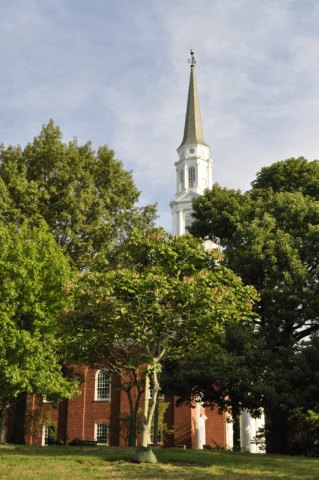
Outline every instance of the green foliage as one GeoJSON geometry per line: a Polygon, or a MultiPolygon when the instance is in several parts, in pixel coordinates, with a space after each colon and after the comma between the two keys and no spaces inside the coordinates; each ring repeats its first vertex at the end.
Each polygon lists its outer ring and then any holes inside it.
{"type": "Polygon", "coordinates": [[[60,309],[72,306],[72,298],[67,295],[68,284],[74,280],[74,274],[71,273],[68,261],[43,221],[38,228],[30,228],[26,222],[18,229],[16,225],[0,226],[0,319],[1,323],[0,336],[0,382],[2,399],[16,396],[22,392],[36,393],[43,396],[47,395],[59,398],[70,398],[75,394],[77,383],[72,383],[63,377],[56,353],[63,339],[57,338],[58,316],[60,309]]]}
{"type": "Polygon", "coordinates": [[[313,409],[319,393],[319,380],[317,367],[311,358],[318,356],[307,337],[319,331],[319,284],[318,279],[319,237],[319,204],[318,200],[319,172],[319,161],[308,162],[301,157],[286,160],[262,169],[253,183],[250,191],[243,194],[239,191],[223,189],[215,184],[213,189],[194,201],[194,222],[190,230],[195,236],[206,237],[219,241],[225,255],[223,264],[240,276],[246,285],[253,285],[260,295],[261,302],[254,304],[256,332],[240,354],[232,345],[228,350],[231,356],[229,376],[224,377],[231,379],[233,362],[241,364],[240,356],[247,360],[247,369],[242,368],[238,371],[240,382],[244,385],[247,374],[251,381],[252,400],[256,400],[255,407],[264,406],[271,425],[267,446],[271,452],[284,452],[287,444],[286,432],[288,411],[302,405],[306,409],[313,409]],[[257,382],[260,397],[254,395],[257,382]],[[261,366],[256,376],[256,363],[261,366]]]}
{"type": "Polygon", "coordinates": [[[292,455],[314,456],[319,457],[319,410],[317,406],[315,411],[307,410],[309,411],[304,411],[300,408],[294,409],[289,416],[289,436],[288,438],[289,450],[292,455]]]}
{"type": "Polygon", "coordinates": [[[76,138],[67,145],[61,142],[62,135],[51,119],[47,126],[43,126],[41,134],[37,137],[22,150],[20,146],[14,147],[10,146],[6,149],[0,144],[0,217],[5,223],[12,222],[19,224],[27,218],[30,225],[38,225],[41,218],[46,221],[57,242],[65,247],[74,267],[83,268],[88,262],[93,252],[108,249],[116,242],[120,241],[134,227],[141,229],[152,226],[156,215],[156,207],[149,205],[141,209],[134,206],[140,194],[133,182],[132,173],[124,170],[122,163],[114,158],[114,151],[108,149],[106,145],[99,148],[97,153],[93,151],[90,141],[83,146],[78,146],[76,138]]]}
{"type": "Polygon", "coordinates": [[[70,334],[76,329],[78,334],[73,342],[80,342],[83,350],[83,359],[101,341],[112,342],[128,338],[138,341],[144,350],[141,354],[141,358],[146,358],[150,355],[145,350],[150,349],[154,355],[158,344],[179,358],[184,357],[191,351],[204,351],[214,338],[222,335],[222,326],[228,323],[251,319],[252,302],[255,297],[254,289],[250,287],[243,287],[239,279],[229,269],[217,265],[212,271],[206,267],[206,257],[215,255],[205,252],[201,242],[188,235],[181,237],[173,237],[158,228],[145,233],[135,230],[124,244],[107,255],[97,255],[91,265],[90,272],[81,276],[75,295],[77,310],[66,318],[66,328],[70,328],[70,334]],[[183,345],[179,344],[179,339],[184,339],[183,345]]]}
{"type": "Polygon", "coordinates": [[[256,178],[252,183],[253,189],[263,189],[272,188],[273,192],[301,192],[304,196],[308,195],[317,200],[319,200],[319,161],[316,160],[308,162],[304,157],[298,157],[297,159],[292,158],[272,164],[271,166],[262,168],[260,172],[257,173],[256,178]]]}
{"type": "MultiPolygon", "coordinates": [[[[265,347],[265,343],[255,330],[254,324],[230,324],[225,327],[225,334],[219,342],[224,351],[224,356],[220,356],[214,359],[214,343],[200,356],[188,358],[183,360],[167,358],[164,363],[163,372],[161,378],[161,388],[166,395],[173,395],[177,397],[176,404],[180,405],[184,403],[194,407],[196,398],[200,398],[206,406],[218,407],[220,412],[229,411],[235,416],[243,409],[249,409],[253,415],[258,416],[263,405],[263,397],[266,389],[263,382],[264,364],[261,355],[265,347]]],[[[270,387],[267,393],[271,395],[273,393],[270,387]]]]}

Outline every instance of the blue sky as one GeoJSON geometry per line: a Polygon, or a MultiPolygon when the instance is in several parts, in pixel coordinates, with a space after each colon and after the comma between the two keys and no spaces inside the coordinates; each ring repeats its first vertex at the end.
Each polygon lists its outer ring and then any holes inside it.
{"type": "Polygon", "coordinates": [[[158,223],[170,232],[172,225],[169,202],[174,199],[176,149],[182,140],[189,78],[189,66],[186,61],[191,48],[195,49],[197,83],[205,141],[211,147],[215,181],[228,188],[247,190],[261,167],[286,158],[303,156],[311,160],[319,157],[319,2],[310,0],[160,0],[54,0],[2,1],[0,5],[0,143],[24,146],[40,133],[42,126],[52,118],[61,129],[65,143],[77,136],[80,145],[92,140],[94,149],[106,144],[115,151],[116,158],[122,160],[126,170],[133,170],[135,183],[141,191],[141,204],[158,202],[160,216],[158,223]]]}

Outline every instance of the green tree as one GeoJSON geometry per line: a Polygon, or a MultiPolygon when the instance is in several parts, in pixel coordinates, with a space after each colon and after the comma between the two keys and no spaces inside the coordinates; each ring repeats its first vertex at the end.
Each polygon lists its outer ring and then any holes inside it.
{"type": "MultiPolygon", "coordinates": [[[[91,257],[96,251],[107,250],[122,241],[134,227],[142,230],[153,225],[156,215],[156,205],[148,205],[142,208],[135,206],[140,194],[133,182],[132,173],[124,170],[122,163],[114,158],[114,152],[106,146],[100,147],[97,153],[92,150],[91,143],[87,142],[84,146],[79,146],[75,139],[67,145],[61,142],[62,135],[51,119],[47,126],[43,126],[41,134],[37,137],[22,150],[20,146],[4,148],[4,144],[0,144],[0,220],[5,224],[14,223],[20,226],[27,218],[30,226],[38,227],[44,219],[58,244],[64,247],[64,253],[68,256],[72,268],[83,270],[88,264],[91,257]]],[[[21,412],[24,407],[19,401],[16,406],[21,405],[21,412]]]]}
{"type": "Polygon", "coordinates": [[[258,342],[264,342],[263,347],[259,346],[256,356],[263,365],[262,381],[264,387],[262,405],[265,409],[267,424],[267,452],[285,453],[287,444],[289,411],[299,406],[305,397],[309,399],[308,409],[312,409],[310,390],[319,393],[319,383],[313,374],[308,382],[304,374],[305,364],[298,354],[300,348],[308,349],[307,340],[301,348],[300,342],[319,329],[318,313],[319,301],[318,263],[319,253],[319,203],[317,199],[319,180],[319,161],[307,162],[303,157],[296,159],[292,158],[262,169],[253,183],[250,191],[243,194],[239,191],[223,189],[215,183],[213,189],[194,201],[194,221],[190,231],[196,237],[207,237],[219,242],[225,255],[223,264],[240,276],[246,285],[253,285],[260,295],[260,302],[253,307],[257,317],[255,321],[258,342]],[[298,388],[298,381],[303,391],[298,388]]]}
{"type": "MultiPolygon", "coordinates": [[[[74,336],[74,342],[81,342],[83,355],[82,360],[89,360],[92,350],[97,349],[101,342],[113,344],[123,340],[130,339],[141,346],[138,368],[146,371],[141,448],[147,448],[151,424],[159,388],[158,374],[161,370],[161,361],[168,354],[172,357],[181,358],[202,353],[215,341],[223,335],[224,326],[229,322],[237,322],[251,319],[252,302],[256,297],[254,288],[243,286],[239,278],[228,269],[214,263],[214,254],[205,252],[202,242],[189,235],[174,237],[160,229],[154,229],[147,232],[133,231],[129,238],[118,248],[106,255],[99,255],[92,261],[90,271],[82,275],[75,295],[77,308],[76,312],[66,312],[64,322],[68,335],[74,336]],[[151,378],[153,389],[152,399],[149,405],[149,382],[151,378]]],[[[214,352],[215,357],[221,354],[217,346],[214,352]]]]}
{"type": "Polygon", "coordinates": [[[0,227],[0,323],[0,381],[1,403],[1,426],[4,422],[4,418],[10,399],[16,399],[22,407],[16,411],[16,422],[21,422],[21,428],[15,431],[12,441],[16,443],[24,443],[24,433],[23,428],[27,393],[37,394],[43,397],[70,398],[76,393],[77,382],[72,382],[63,376],[56,353],[62,340],[57,337],[58,317],[60,309],[72,306],[72,299],[67,293],[70,284],[74,281],[75,275],[71,272],[70,267],[61,247],[57,245],[43,220],[38,228],[29,228],[27,221],[19,228],[14,224],[0,227]]]}
{"type": "Polygon", "coordinates": [[[6,222],[22,223],[27,217],[30,225],[38,225],[40,219],[44,219],[60,245],[66,247],[66,251],[70,258],[72,266],[81,269],[86,266],[92,252],[112,248],[114,244],[122,239],[134,227],[142,229],[153,225],[156,214],[155,204],[140,208],[135,206],[140,194],[133,181],[132,172],[125,171],[121,162],[114,158],[114,152],[106,146],[99,147],[97,153],[92,150],[91,141],[80,147],[75,137],[68,145],[61,142],[62,135],[58,126],[54,127],[54,123],[51,119],[47,126],[43,126],[41,134],[24,148],[0,145],[0,219],[6,222]]]}

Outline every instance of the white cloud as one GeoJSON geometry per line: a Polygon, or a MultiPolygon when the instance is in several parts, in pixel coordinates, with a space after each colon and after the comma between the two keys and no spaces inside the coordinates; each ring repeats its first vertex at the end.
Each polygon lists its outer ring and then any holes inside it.
{"type": "Polygon", "coordinates": [[[318,83],[319,65],[319,4],[313,0],[279,1],[243,0],[143,0],[138,2],[98,0],[62,1],[32,0],[26,3],[13,0],[2,7],[0,23],[0,42],[7,47],[0,51],[0,142],[24,145],[40,132],[41,126],[52,118],[60,125],[66,142],[77,136],[80,144],[92,139],[94,148],[106,143],[124,163],[125,168],[133,170],[136,183],[149,203],[159,201],[162,222],[167,229],[171,219],[169,201],[174,198],[176,149],[182,140],[189,78],[189,69],[186,62],[190,48],[194,48],[197,60],[196,74],[205,140],[210,145],[215,166],[213,179],[230,188],[247,189],[256,172],[263,166],[291,156],[303,155],[310,159],[318,157],[319,89],[318,83]]]}

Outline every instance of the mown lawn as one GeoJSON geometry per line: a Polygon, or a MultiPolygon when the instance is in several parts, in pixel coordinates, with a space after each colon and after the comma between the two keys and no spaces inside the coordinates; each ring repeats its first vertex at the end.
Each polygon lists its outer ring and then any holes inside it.
{"type": "Polygon", "coordinates": [[[278,479],[285,480],[297,479],[308,480],[319,479],[319,459],[273,455],[257,455],[245,453],[183,450],[173,448],[156,450],[156,454],[159,463],[155,465],[141,465],[129,463],[136,448],[102,447],[38,447],[37,446],[0,446],[0,480],[44,479],[48,480],[85,479],[140,480],[144,479],[201,480],[237,480],[241,479],[248,480],[278,479]]]}

